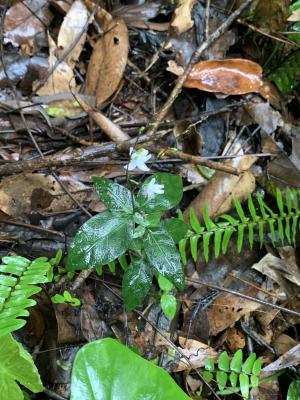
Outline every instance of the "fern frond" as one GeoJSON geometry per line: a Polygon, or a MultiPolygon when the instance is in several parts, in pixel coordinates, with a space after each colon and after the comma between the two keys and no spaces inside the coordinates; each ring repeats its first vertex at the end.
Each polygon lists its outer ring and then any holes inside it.
{"type": "Polygon", "coordinates": [[[278,188],[276,194],[277,211],[272,210],[265,202],[261,194],[257,192],[256,197],[257,206],[256,208],[252,196],[248,197],[247,204],[243,206],[239,200],[234,200],[234,204],[237,217],[227,214],[220,215],[214,222],[210,217],[206,208],[203,211],[203,218],[204,226],[202,226],[196,215],[194,210],[190,210],[190,230],[187,237],[183,239],[179,244],[179,248],[184,265],[187,259],[186,246],[188,240],[191,251],[192,258],[196,261],[198,257],[199,243],[203,241],[203,251],[206,262],[208,260],[210,247],[213,242],[215,258],[219,256],[221,252],[225,254],[233,234],[237,233],[237,249],[239,253],[243,246],[246,235],[251,249],[253,246],[255,234],[257,234],[261,248],[263,245],[268,232],[273,246],[279,239],[283,245],[286,240],[290,245],[295,245],[297,232],[300,227],[299,219],[300,215],[299,199],[300,191],[295,189],[287,188],[283,194],[278,188]]]}
{"type": "Polygon", "coordinates": [[[47,274],[51,267],[47,258],[43,257],[38,258],[32,261],[20,256],[8,256],[2,258],[2,264],[0,266],[0,337],[19,329],[27,323],[22,317],[27,317],[29,314],[27,308],[35,305],[36,301],[30,298],[35,294],[41,291],[39,284],[48,282],[47,274]]]}

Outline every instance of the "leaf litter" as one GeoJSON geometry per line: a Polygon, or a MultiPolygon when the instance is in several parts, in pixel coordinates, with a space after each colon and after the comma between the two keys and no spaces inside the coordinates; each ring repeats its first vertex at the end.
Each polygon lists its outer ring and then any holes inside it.
{"type": "MultiPolygon", "coordinates": [[[[236,216],[233,200],[246,201],[252,195],[255,208],[260,208],[260,194],[272,210],[276,197],[276,189],[299,188],[299,82],[297,78],[300,65],[297,56],[300,32],[289,33],[300,19],[297,4],[289,11],[289,1],[255,1],[203,51],[181,83],[180,92],[170,94],[185,72],[190,58],[234,11],[228,1],[199,2],[187,0],[161,2],[93,1],[76,0],[69,4],[58,1],[37,0],[33,2],[15,2],[5,10],[1,51],[0,84],[0,200],[1,256],[16,254],[31,258],[40,256],[53,257],[58,249],[67,250],[76,232],[89,216],[107,210],[93,191],[91,176],[107,177],[125,185],[130,148],[139,143],[152,157],[147,163],[148,170],[131,172],[132,181],[139,182],[156,172],[170,172],[184,178],[184,195],[179,207],[187,220],[192,208],[200,223],[205,223],[206,214],[215,221],[222,214],[236,216]]],[[[210,242],[209,261],[203,257],[204,246],[199,244],[196,263],[188,249],[184,291],[176,293],[177,306],[172,322],[162,312],[158,296],[152,289],[137,312],[124,313],[121,292],[123,270],[119,264],[106,266],[91,273],[67,276],[64,269],[66,256],[55,270],[57,280],[44,286],[46,292],[37,299],[38,304],[28,323],[17,335],[31,353],[37,352],[36,362],[47,391],[42,395],[51,398],[50,394],[69,399],[71,366],[81,343],[109,337],[115,338],[138,350],[144,357],[163,367],[175,377],[190,398],[216,399],[216,382],[206,385],[199,379],[208,357],[217,360],[225,349],[231,357],[241,348],[245,356],[254,351],[263,361],[263,374],[283,371],[288,382],[299,375],[299,317],[284,310],[299,312],[299,230],[294,247],[287,239],[282,243],[277,232],[273,241],[267,226],[263,226],[264,241],[262,246],[256,232],[252,245],[248,245],[250,233],[246,228],[240,254],[229,240],[227,253],[214,258],[216,242],[210,242]],[[80,300],[81,306],[74,310],[70,304],[53,304],[48,298],[67,289],[80,300]]],[[[283,398],[287,386],[277,377],[259,388],[251,388],[251,399],[283,398]]],[[[288,213],[288,198],[283,197],[283,205],[288,213]]],[[[170,210],[168,216],[177,217],[176,210],[170,210]]],[[[243,223],[248,226],[251,215],[243,223]]]]}

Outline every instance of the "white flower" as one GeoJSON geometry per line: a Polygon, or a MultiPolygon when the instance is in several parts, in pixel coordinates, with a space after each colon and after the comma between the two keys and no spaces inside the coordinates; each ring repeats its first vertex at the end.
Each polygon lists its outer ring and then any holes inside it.
{"type": "MultiPolygon", "coordinates": [[[[136,168],[137,168],[143,171],[149,171],[149,169],[146,165],[146,163],[151,157],[147,149],[141,148],[138,151],[134,150],[131,146],[130,151],[130,157],[131,155],[130,161],[128,164],[128,170],[132,170],[136,168]]],[[[127,168],[127,166],[124,167],[127,168]]]]}
{"type": "Polygon", "coordinates": [[[149,200],[155,196],[157,194],[163,194],[164,192],[164,185],[156,183],[155,178],[153,178],[149,183],[144,186],[143,191],[143,192],[148,199],[149,200]]]}

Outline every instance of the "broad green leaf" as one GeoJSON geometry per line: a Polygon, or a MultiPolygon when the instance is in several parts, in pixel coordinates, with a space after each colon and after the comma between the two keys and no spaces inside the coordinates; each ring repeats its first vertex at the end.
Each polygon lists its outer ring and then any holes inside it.
{"type": "Polygon", "coordinates": [[[229,372],[229,359],[228,354],[225,350],[220,356],[218,362],[218,366],[221,371],[229,372]]]}
{"type": "Polygon", "coordinates": [[[152,279],[153,275],[150,267],[144,259],[140,258],[134,258],[131,262],[129,267],[124,274],[122,284],[122,294],[127,310],[133,310],[137,306],[141,304],[149,291],[151,287],[152,283],[152,279]]]}
{"type": "Polygon", "coordinates": [[[190,222],[192,229],[196,232],[194,233],[200,234],[202,233],[204,229],[201,225],[199,220],[196,215],[194,208],[191,208],[190,211],[190,222]]]}
{"type": "Polygon", "coordinates": [[[183,239],[179,242],[178,246],[181,258],[183,264],[186,265],[187,263],[186,249],[187,239],[183,239]]]}
{"type": "Polygon", "coordinates": [[[162,223],[162,226],[166,229],[173,240],[176,244],[180,242],[180,240],[184,238],[189,229],[189,225],[185,222],[180,220],[177,218],[167,218],[169,219],[165,219],[162,223]]]}
{"type": "Polygon", "coordinates": [[[251,386],[254,388],[259,386],[259,379],[258,377],[254,375],[250,375],[250,378],[251,386]]]}
{"type": "Polygon", "coordinates": [[[113,182],[112,180],[102,177],[98,177],[94,176],[92,179],[94,184],[95,190],[101,201],[106,205],[108,209],[118,211],[122,211],[126,213],[133,213],[133,205],[134,197],[128,189],[123,186],[113,182]]]}
{"type": "Polygon", "coordinates": [[[207,262],[209,258],[209,245],[210,239],[213,234],[213,232],[208,232],[203,235],[203,245],[204,257],[206,261],[207,262]]]}
{"type": "Polygon", "coordinates": [[[70,247],[67,265],[67,270],[78,270],[94,268],[98,265],[102,265],[107,264],[123,254],[127,249],[133,233],[133,222],[131,217],[123,214],[115,213],[109,211],[105,211],[96,215],[83,224],[77,233],[70,247]]]}
{"type": "Polygon", "coordinates": [[[172,295],[167,293],[163,293],[160,300],[161,307],[165,315],[171,320],[174,318],[176,312],[177,304],[176,298],[172,295]]]}
{"type": "Polygon", "coordinates": [[[219,389],[222,390],[225,388],[228,378],[228,376],[226,372],[222,371],[217,371],[216,375],[216,379],[219,389]]]}
{"type": "Polygon", "coordinates": [[[208,371],[204,371],[203,374],[203,379],[206,380],[204,381],[208,383],[212,381],[213,379],[213,375],[212,373],[208,371]]]}
{"type": "Polygon", "coordinates": [[[146,179],[141,187],[136,199],[137,208],[141,211],[146,213],[150,213],[160,211],[165,211],[170,209],[174,207],[179,203],[181,199],[183,194],[183,190],[182,181],[181,177],[172,174],[166,173],[157,173],[150,176],[146,179]],[[149,198],[146,193],[147,185],[155,178],[155,183],[163,186],[164,194],[155,194],[149,198]]]}
{"type": "Polygon", "coordinates": [[[240,349],[236,351],[230,363],[230,370],[237,373],[240,373],[243,359],[243,354],[241,349],[240,349]]]}
{"type": "Polygon", "coordinates": [[[259,219],[259,218],[256,211],[253,201],[252,197],[250,194],[248,197],[248,208],[250,212],[251,216],[253,220],[254,221],[258,221],[259,219]]]}
{"type": "Polygon", "coordinates": [[[76,400],[80,399],[85,400],[144,400],[148,399],[155,400],[188,400],[190,399],[174,381],[165,370],[144,359],[114,339],[108,338],[84,345],[78,352],[75,359],[72,372],[71,389],[71,400],[76,400]]]}
{"type": "Polygon", "coordinates": [[[118,260],[123,270],[126,271],[128,268],[127,258],[125,254],[122,254],[122,255],[118,257],[118,260]]]}
{"type": "Polygon", "coordinates": [[[222,253],[225,254],[227,254],[226,253],[230,239],[232,235],[235,231],[235,229],[231,227],[227,227],[225,230],[222,243],[222,253]]]}
{"type": "Polygon", "coordinates": [[[286,400],[299,400],[300,398],[300,380],[293,380],[289,386],[286,400]]]}
{"type": "Polygon", "coordinates": [[[23,393],[19,386],[20,383],[32,392],[37,393],[43,391],[43,386],[37,369],[29,353],[25,351],[21,344],[16,341],[11,335],[7,335],[0,338],[0,396],[2,399],[17,400],[23,400],[23,393]]]}
{"type": "Polygon", "coordinates": [[[210,358],[208,358],[205,362],[205,367],[204,365],[205,370],[212,372],[216,369],[215,368],[214,360],[210,358]]]}
{"type": "Polygon", "coordinates": [[[158,276],[158,283],[161,290],[164,291],[168,292],[173,289],[174,286],[173,285],[169,280],[160,274],[158,276]]]}
{"type": "Polygon", "coordinates": [[[239,254],[242,248],[244,238],[244,234],[245,226],[246,225],[242,224],[238,226],[238,233],[237,250],[239,254]]]}
{"type": "Polygon", "coordinates": [[[220,253],[221,242],[222,240],[223,230],[220,229],[215,232],[214,239],[215,256],[217,259],[220,253]]]}
{"type": "Polygon", "coordinates": [[[238,199],[234,199],[234,204],[237,212],[239,216],[242,223],[245,224],[247,223],[248,219],[247,217],[246,217],[241,204],[239,200],[238,199]]]}
{"type": "Polygon", "coordinates": [[[207,230],[214,230],[216,227],[216,225],[212,220],[209,215],[209,214],[208,210],[206,206],[204,206],[203,213],[203,220],[205,224],[207,230]]]}
{"type": "Polygon", "coordinates": [[[162,275],[171,281],[178,289],[183,289],[184,285],[184,276],[181,262],[180,255],[174,242],[165,229],[161,227],[157,228],[152,228],[147,230],[143,239],[144,249],[150,264],[162,275]]]}
{"type": "Polygon", "coordinates": [[[242,396],[246,399],[250,398],[249,397],[249,387],[250,389],[249,377],[247,374],[241,373],[239,376],[240,388],[242,396]]]}
{"type": "Polygon", "coordinates": [[[236,387],[238,379],[238,374],[234,372],[231,372],[229,376],[229,379],[232,387],[236,387]]]}
{"type": "Polygon", "coordinates": [[[195,236],[190,236],[190,244],[191,254],[194,261],[196,262],[198,258],[198,245],[199,235],[193,235],[195,236]]]}
{"type": "Polygon", "coordinates": [[[254,362],[252,370],[252,374],[256,376],[259,376],[261,371],[262,365],[262,360],[263,359],[259,358],[254,362]]]}
{"type": "Polygon", "coordinates": [[[249,375],[252,373],[253,366],[256,359],[256,354],[254,353],[250,353],[250,354],[245,361],[242,366],[242,372],[249,375]]]}

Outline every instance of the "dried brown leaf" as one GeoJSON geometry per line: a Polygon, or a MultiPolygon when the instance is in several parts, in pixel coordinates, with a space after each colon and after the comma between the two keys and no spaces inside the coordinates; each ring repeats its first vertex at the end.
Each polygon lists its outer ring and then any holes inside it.
{"type": "Polygon", "coordinates": [[[87,84],[85,94],[97,97],[96,98],[96,105],[99,106],[109,99],[117,89],[121,80],[127,63],[129,47],[128,32],[126,25],[122,19],[114,19],[109,25],[106,32],[95,44],[88,68],[87,75],[87,84]]]}
{"type": "Polygon", "coordinates": [[[60,60],[64,60],[72,68],[74,68],[75,63],[78,62],[79,57],[85,42],[86,36],[86,31],[88,24],[89,17],[89,13],[86,7],[80,0],[76,0],[72,5],[70,9],[66,15],[60,28],[57,41],[57,56],[60,60]]]}
{"type": "Polygon", "coordinates": [[[179,34],[188,30],[193,27],[194,23],[191,17],[191,12],[193,7],[196,2],[196,0],[180,0],[179,5],[176,9],[174,13],[174,17],[171,23],[171,27],[175,29],[175,31],[179,34]]]}
{"type": "Polygon", "coordinates": [[[188,357],[190,362],[188,363],[186,359],[183,357],[180,359],[178,364],[175,368],[174,372],[182,371],[184,370],[191,369],[191,365],[194,368],[200,368],[204,366],[207,358],[211,358],[216,359],[217,353],[209,346],[196,340],[190,339],[187,340],[183,337],[179,337],[179,343],[182,348],[181,351],[186,357],[188,357]]]}
{"type": "Polygon", "coordinates": [[[193,88],[210,92],[217,92],[229,95],[238,95],[253,92],[258,92],[263,83],[262,78],[262,69],[260,65],[249,60],[241,59],[225,59],[223,60],[210,60],[201,62],[195,65],[184,83],[184,87],[193,88]]]}

